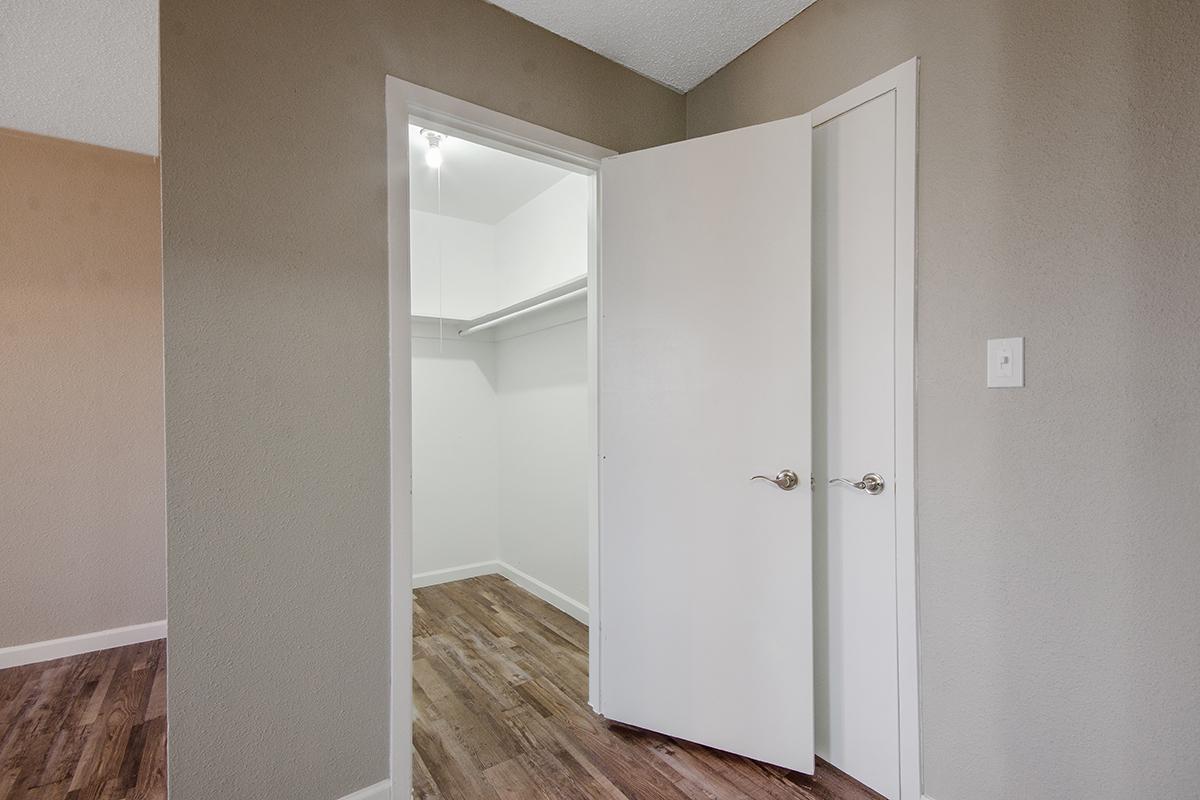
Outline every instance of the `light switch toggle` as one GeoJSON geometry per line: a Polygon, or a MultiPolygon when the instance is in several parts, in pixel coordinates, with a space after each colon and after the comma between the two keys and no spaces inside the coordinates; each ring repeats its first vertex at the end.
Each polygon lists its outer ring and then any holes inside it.
{"type": "Polygon", "coordinates": [[[990,339],[987,343],[987,387],[992,388],[1020,388],[1024,386],[1023,337],[990,339]]]}

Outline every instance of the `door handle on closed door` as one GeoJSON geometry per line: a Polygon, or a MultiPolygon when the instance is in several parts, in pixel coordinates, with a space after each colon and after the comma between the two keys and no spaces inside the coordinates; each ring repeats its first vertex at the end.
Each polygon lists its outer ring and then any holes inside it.
{"type": "Polygon", "coordinates": [[[874,473],[869,473],[863,476],[862,480],[857,482],[842,478],[834,478],[829,481],[830,484],[842,483],[851,487],[865,492],[872,495],[877,495],[883,492],[885,487],[885,482],[881,475],[874,473]]]}
{"type": "Polygon", "coordinates": [[[789,469],[784,469],[778,473],[776,477],[772,478],[762,475],[753,476],[751,480],[761,479],[769,481],[773,483],[779,488],[786,491],[792,491],[799,483],[799,479],[795,472],[789,469]]]}

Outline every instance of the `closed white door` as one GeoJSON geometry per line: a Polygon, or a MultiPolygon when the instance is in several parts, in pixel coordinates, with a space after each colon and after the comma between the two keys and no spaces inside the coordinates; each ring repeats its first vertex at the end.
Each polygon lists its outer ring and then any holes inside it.
{"type": "Polygon", "coordinates": [[[810,773],[813,769],[811,518],[811,118],[804,116],[606,159],[601,170],[600,467],[600,712],[610,719],[810,773]],[[750,476],[776,477],[790,490],[750,476]]]}
{"type": "Polygon", "coordinates": [[[890,799],[899,798],[899,710],[897,626],[894,362],[895,358],[896,96],[891,91],[819,125],[814,132],[814,533],[816,625],[815,652],[817,754],[890,799]],[[842,478],[859,483],[870,472],[883,478],[883,490],[876,495],[833,479],[842,478]]]}

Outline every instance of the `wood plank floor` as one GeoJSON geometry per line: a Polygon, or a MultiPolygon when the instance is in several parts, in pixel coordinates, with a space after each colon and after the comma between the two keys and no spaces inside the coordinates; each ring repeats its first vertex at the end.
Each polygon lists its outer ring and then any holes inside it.
{"type": "MultiPolygon", "coordinates": [[[[878,796],[823,763],[812,778],[681,741],[607,724],[587,707],[587,631],[583,625],[497,575],[416,590],[414,609],[414,795],[425,800],[684,800],[880,800],[878,796]]],[[[0,800],[165,800],[166,702],[165,644],[162,640],[0,671],[0,800]]]]}
{"type": "Polygon", "coordinates": [[[640,800],[879,800],[879,796],[822,762],[812,778],[692,744],[605,723],[587,707],[587,629],[580,623],[499,576],[487,576],[415,590],[414,612],[414,795],[423,800],[588,800],[595,798],[640,800]]]}
{"type": "Polygon", "coordinates": [[[162,800],[166,799],[165,770],[166,742],[165,639],[0,671],[0,800],[162,800]]]}

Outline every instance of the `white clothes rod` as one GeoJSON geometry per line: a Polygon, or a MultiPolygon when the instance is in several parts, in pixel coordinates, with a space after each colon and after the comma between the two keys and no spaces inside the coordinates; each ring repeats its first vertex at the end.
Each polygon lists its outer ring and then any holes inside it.
{"type": "Polygon", "coordinates": [[[494,326],[536,309],[556,304],[587,292],[588,279],[586,275],[560,284],[537,295],[472,320],[459,331],[459,336],[467,336],[494,326]]]}

